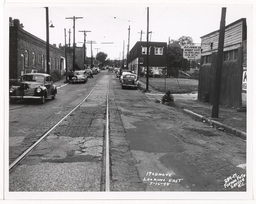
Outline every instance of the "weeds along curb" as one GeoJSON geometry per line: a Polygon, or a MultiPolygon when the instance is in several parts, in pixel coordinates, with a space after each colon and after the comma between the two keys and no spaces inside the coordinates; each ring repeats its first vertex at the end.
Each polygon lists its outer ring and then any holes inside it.
{"type": "Polygon", "coordinates": [[[187,109],[182,109],[184,112],[196,118],[196,119],[200,119],[203,122],[205,122],[209,124],[210,126],[215,128],[221,131],[225,131],[234,135],[243,139],[246,139],[246,133],[242,131],[240,131],[236,129],[229,126],[228,126],[216,121],[209,118],[207,118],[201,115],[187,109]]]}

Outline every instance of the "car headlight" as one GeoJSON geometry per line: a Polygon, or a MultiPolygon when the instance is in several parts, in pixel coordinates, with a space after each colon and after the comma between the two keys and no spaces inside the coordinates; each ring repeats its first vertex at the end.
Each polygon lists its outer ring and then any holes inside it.
{"type": "Polygon", "coordinates": [[[10,93],[13,93],[15,90],[12,86],[10,89],[10,93]]]}
{"type": "Polygon", "coordinates": [[[39,86],[36,90],[37,93],[40,93],[42,90],[39,86]]]}

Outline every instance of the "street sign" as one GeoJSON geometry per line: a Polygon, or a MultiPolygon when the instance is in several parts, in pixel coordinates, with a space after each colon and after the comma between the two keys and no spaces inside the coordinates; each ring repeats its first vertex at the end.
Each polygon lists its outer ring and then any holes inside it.
{"type": "Polygon", "coordinates": [[[201,46],[187,45],[183,47],[183,58],[189,60],[193,60],[200,59],[201,57],[201,46]]]}

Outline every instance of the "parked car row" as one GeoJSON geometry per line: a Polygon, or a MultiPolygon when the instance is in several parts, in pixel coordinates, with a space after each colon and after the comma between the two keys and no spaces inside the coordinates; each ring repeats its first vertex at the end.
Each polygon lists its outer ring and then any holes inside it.
{"type": "MultiPolygon", "coordinates": [[[[40,101],[41,104],[44,104],[46,99],[55,99],[55,98],[57,94],[57,89],[56,85],[54,85],[51,75],[44,73],[30,73],[22,75],[15,85],[11,85],[10,88],[9,95],[10,103],[15,103],[19,100],[35,99],[40,101]]],[[[72,84],[77,83],[86,83],[88,80],[88,78],[93,78],[93,70],[91,69],[86,69],[84,70],[78,70],[71,72],[68,73],[68,82],[72,84]]],[[[96,74],[100,72],[96,67],[94,73],[96,74]]]]}

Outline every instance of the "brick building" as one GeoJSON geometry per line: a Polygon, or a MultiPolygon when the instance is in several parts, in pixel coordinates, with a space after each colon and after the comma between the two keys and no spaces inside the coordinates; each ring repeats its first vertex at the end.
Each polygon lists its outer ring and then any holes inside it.
{"type": "MultiPolygon", "coordinates": [[[[219,104],[225,106],[230,107],[234,107],[238,108],[242,106],[246,106],[246,95],[247,87],[246,89],[247,57],[246,47],[247,43],[247,30],[246,19],[242,18],[230,24],[225,27],[224,50],[221,81],[220,99],[219,104]]],[[[201,37],[201,65],[199,74],[198,100],[205,100],[206,94],[211,104],[213,101],[214,95],[215,75],[216,65],[218,46],[219,34],[219,30],[217,30],[201,37]]]]}
{"type": "MultiPolygon", "coordinates": [[[[153,73],[158,74],[162,73],[162,69],[167,67],[167,43],[163,42],[149,42],[149,61],[148,59],[149,68],[152,72],[153,73]]],[[[138,41],[131,50],[129,54],[128,61],[128,66],[129,70],[133,70],[137,75],[139,75],[145,71],[147,67],[147,42],[143,41],[138,41]]]]}
{"type": "MultiPolygon", "coordinates": [[[[9,79],[18,79],[21,75],[25,73],[36,72],[46,72],[47,68],[46,63],[46,42],[24,30],[22,25],[18,19],[14,19],[10,18],[9,21],[9,30],[10,28],[9,37],[9,79]]],[[[51,73],[55,70],[62,75],[65,73],[65,54],[64,49],[58,48],[52,45],[49,45],[50,61],[50,71],[51,73]]],[[[68,70],[72,70],[72,55],[69,53],[67,53],[67,62],[68,70]]]]}

